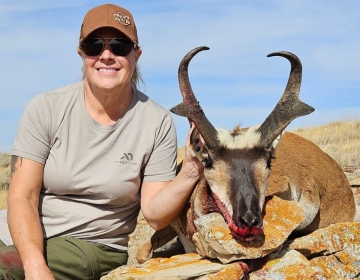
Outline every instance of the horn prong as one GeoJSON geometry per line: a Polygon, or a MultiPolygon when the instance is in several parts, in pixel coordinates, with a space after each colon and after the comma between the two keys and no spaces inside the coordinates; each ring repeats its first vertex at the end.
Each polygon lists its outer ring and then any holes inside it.
{"type": "Polygon", "coordinates": [[[205,115],[205,114],[200,105],[194,94],[189,80],[188,71],[188,66],[191,60],[195,55],[201,51],[205,50],[209,50],[209,48],[205,46],[201,46],[194,49],[187,53],[182,60],[179,66],[178,73],[178,77],[180,90],[183,97],[183,102],[170,109],[170,111],[178,115],[183,116],[188,118],[190,122],[193,122],[201,134],[205,142],[208,149],[215,149],[219,146],[219,142],[217,138],[217,132],[205,115]]]}
{"type": "Polygon", "coordinates": [[[281,51],[269,54],[268,57],[277,56],[281,56],[287,58],[291,64],[291,69],[288,81],[284,93],[274,109],[259,128],[257,132],[260,132],[260,145],[267,147],[269,147],[276,138],[288,125],[291,121],[298,117],[312,113],[315,109],[300,100],[299,97],[302,75],[302,65],[300,59],[294,54],[290,52],[281,51]]]}

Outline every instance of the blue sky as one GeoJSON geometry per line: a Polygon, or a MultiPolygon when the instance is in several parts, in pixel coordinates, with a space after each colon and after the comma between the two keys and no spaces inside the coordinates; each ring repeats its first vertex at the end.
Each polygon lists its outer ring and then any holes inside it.
{"type": "MultiPolygon", "coordinates": [[[[360,0],[285,1],[281,0],[255,1],[228,0],[224,1],[200,0],[126,0],[114,2],[130,10],[134,16],[143,53],[139,63],[146,88],[142,87],[146,94],[163,106],[168,109],[182,101],[177,80],[178,64],[186,53],[197,46],[206,45],[211,49],[200,53],[190,62],[189,73],[193,89],[208,118],[214,125],[230,129],[236,125],[248,126],[262,123],[281,97],[289,74],[290,65],[286,59],[279,57],[266,58],[268,53],[283,50],[294,52],[301,60],[303,65],[303,80],[300,95],[301,99],[316,109],[312,114],[293,121],[287,130],[324,124],[335,121],[360,119],[360,0]]],[[[82,80],[81,61],[76,52],[80,27],[83,17],[87,10],[106,1],[63,0],[59,1],[29,0],[0,0],[0,33],[2,40],[0,47],[1,70],[0,81],[0,152],[10,152],[22,111],[30,99],[39,93],[82,80]]],[[[189,124],[185,118],[174,116],[178,134],[179,146],[184,146],[189,124]]]]}

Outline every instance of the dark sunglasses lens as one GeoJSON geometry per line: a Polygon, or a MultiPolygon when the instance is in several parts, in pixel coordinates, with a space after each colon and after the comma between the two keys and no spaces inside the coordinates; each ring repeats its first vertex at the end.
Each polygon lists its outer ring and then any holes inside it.
{"type": "Polygon", "coordinates": [[[110,43],[111,50],[115,56],[126,56],[130,53],[134,46],[134,44],[127,40],[116,39],[112,39],[110,43]]]}
{"type": "Polygon", "coordinates": [[[100,55],[101,52],[103,48],[103,41],[100,39],[87,39],[81,44],[81,48],[86,55],[89,56],[95,56],[100,55]]]}

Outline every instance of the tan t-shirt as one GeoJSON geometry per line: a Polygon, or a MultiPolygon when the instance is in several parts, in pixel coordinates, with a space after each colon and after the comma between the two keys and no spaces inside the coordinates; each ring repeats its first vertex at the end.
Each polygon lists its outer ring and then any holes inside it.
{"type": "MultiPolygon", "coordinates": [[[[128,235],[134,230],[140,205],[140,188],[142,180],[155,182],[172,180],[175,176],[177,147],[175,127],[170,113],[139,91],[135,90],[132,102],[125,114],[113,125],[101,125],[93,120],[85,107],[83,92],[83,81],[35,97],[26,108],[21,119],[12,154],[33,160],[45,165],[43,183],[40,196],[39,212],[45,238],[57,236],[70,236],[101,243],[120,249],[127,249],[128,235]]],[[[0,238],[8,245],[12,243],[8,230],[3,230],[6,222],[6,211],[0,211],[0,238]]]]}

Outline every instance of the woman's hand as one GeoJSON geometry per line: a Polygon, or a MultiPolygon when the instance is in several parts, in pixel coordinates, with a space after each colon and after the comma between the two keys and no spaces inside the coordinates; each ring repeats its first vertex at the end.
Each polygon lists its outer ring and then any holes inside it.
{"type": "MultiPolygon", "coordinates": [[[[191,127],[188,133],[188,135],[185,146],[185,157],[183,161],[182,170],[189,177],[195,178],[199,179],[203,171],[203,165],[196,156],[191,146],[190,142],[190,138],[192,133],[195,128],[195,124],[191,123],[191,127]]],[[[199,132],[195,139],[196,147],[197,152],[200,152],[203,148],[205,143],[199,132]]]]}
{"type": "Polygon", "coordinates": [[[35,267],[29,271],[25,270],[25,280],[56,280],[51,272],[51,271],[47,265],[44,265],[35,269],[35,267]]]}
{"type": "MultiPolygon", "coordinates": [[[[177,175],[172,181],[166,182],[143,182],[141,192],[141,208],[144,216],[148,222],[155,230],[159,230],[170,224],[176,216],[180,213],[201,176],[203,171],[203,165],[195,155],[190,143],[190,138],[191,134],[196,127],[192,124],[191,128],[188,134],[185,147],[185,157],[181,169],[177,175]]],[[[196,147],[201,150],[205,143],[199,133],[196,147]]]]}

